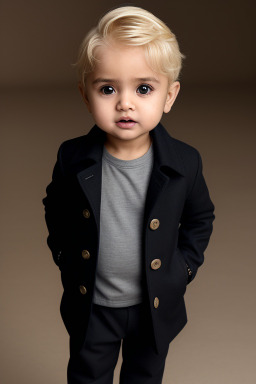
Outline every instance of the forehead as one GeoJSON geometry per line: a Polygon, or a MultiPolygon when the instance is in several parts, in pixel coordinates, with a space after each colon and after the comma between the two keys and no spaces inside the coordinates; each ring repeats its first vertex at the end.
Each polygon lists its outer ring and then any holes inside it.
{"type": "Polygon", "coordinates": [[[96,58],[95,67],[92,73],[92,77],[98,77],[99,75],[102,77],[118,77],[118,76],[127,78],[128,77],[146,78],[152,77],[159,78],[160,74],[156,73],[148,64],[146,60],[144,48],[139,46],[129,46],[118,43],[112,44],[99,46],[95,49],[94,54],[96,58]]]}

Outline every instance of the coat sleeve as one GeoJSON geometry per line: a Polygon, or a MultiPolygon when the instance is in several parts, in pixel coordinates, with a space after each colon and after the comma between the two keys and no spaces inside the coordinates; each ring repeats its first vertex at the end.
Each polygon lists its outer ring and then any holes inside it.
{"type": "Polygon", "coordinates": [[[54,166],[52,175],[52,179],[50,183],[46,188],[46,195],[42,200],[45,210],[45,219],[49,234],[47,238],[47,244],[51,251],[53,259],[56,264],[61,270],[61,266],[63,259],[63,253],[65,237],[63,231],[63,226],[65,210],[65,203],[64,199],[65,189],[65,179],[64,175],[62,171],[62,165],[61,156],[62,144],[58,150],[57,156],[57,160],[54,166]]]}
{"type": "Polygon", "coordinates": [[[202,158],[197,150],[197,157],[198,159],[196,175],[191,189],[186,200],[180,222],[178,242],[178,246],[184,257],[187,264],[193,272],[188,282],[189,283],[194,279],[200,265],[202,265],[204,261],[204,252],[208,245],[213,228],[212,224],[215,218],[214,211],[215,208],[210,198],[209,193],[202,171],[202,158]]]}

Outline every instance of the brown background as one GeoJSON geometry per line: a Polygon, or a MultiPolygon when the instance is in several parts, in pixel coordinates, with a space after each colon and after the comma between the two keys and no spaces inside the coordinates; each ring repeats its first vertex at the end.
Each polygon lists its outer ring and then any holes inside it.
{"type": "MultiPolygon", "coordinates": [[[[163,117],[162,122],[171,135],[198,148],[203,157],[204,173],[216,211],[213,236],[205,255],[205,262],[185,294],[189,323],[170,346],[162,384],[228,384],[251,384],[255,382],[256,338],[255,278],[256,274],[255,241],[255,200],[256,192],[255,169],[255,6],[253,1],[180,1],[138,1],[130,4],[144,7],[166,22],[177,36],[181,50],[186,56],[181,75],[181,90],[171,112],[163,117]]],[[[69,341],[59,311],[62,289],[59,270],[54,264],[46,244],[47,233],[42,202],[46,187],[50,181],[58,147],[64,140],[87,133],[94,123],[86,110],[76,85],[76,74],[70,64],[75,61],[79,45],[84,35],[100,16],[112,7],[122,3],[117,1],[99,2],[52,0],[39,1],[29,0],[24,1],[2,0],[0,6],[1,49],[0,72],[1,94],[1,259],[0,297],[1,301],[0,332],[0,382],[4,384],[62,384],[66,382],[69,341]]],[[[121,358],[121,349],[113,383],[118,383],[121,358]]]]}

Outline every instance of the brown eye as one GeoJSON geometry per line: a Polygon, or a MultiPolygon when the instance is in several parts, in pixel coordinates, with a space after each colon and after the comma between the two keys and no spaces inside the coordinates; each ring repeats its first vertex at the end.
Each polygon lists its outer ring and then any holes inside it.
{"type": "Polygon", "coordinates": [[[139,93],[144,95],[148,94],[153,90],[152,87],[149,86],[145,84],[141,85],[136,89],[140,92],[139,93]]]}
{"type": "Polygon", "coordinates": [[[113,93],[114,92],[114,88],[111,86],[105,86],[101,88],[101,92],[106,95],[109,95],[113,93]]]}

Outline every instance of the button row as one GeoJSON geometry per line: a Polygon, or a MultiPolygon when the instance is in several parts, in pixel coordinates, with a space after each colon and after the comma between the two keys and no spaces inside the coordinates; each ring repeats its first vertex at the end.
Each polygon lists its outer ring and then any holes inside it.
{"type": "MultiPolygon", "coordinates": [[[[82,255],[83,259],[85,259],[86,260],[90,258],[90,252],[87,250],[82,250],[82,255]]],[[[84,217],[84,218],[88,219],[90,216],[90,211],[88,209],[84,209],[82,212],[82,213],[84,217]]],[[[81,294],[84,295],[87,293],[87,290],[85,286],[84,285],[80,285],[79,288],[81,294]]]]}
{"type": "MultiPolygon", "coordinates": [[[[150,229],[155,230],[159,228],[160,223],[159,219],[152,219],[150,222],[150,226],[149,224],[150,229]]],[[[161,265],[161,260],[159,259],[154,259],[151,263],[151,268],[155,270],[159,269],[161,265]]],[[[160,298],[156,297],[154,299],[154,308],[158,308],[159,304],[159,299],[160,298]]]]}
{"type": "MultiPolygon", "coordinates": [[[[86,260],[90,258],[90,252],[87,250],[82,250],[82,255],[83,259],[87,259],[86,260]]],[[[84,209],[82,213],[84,217],[85,218],[89,218],[90,216],[90,211],[88,209],[84,209]]]]}
{"type": "MultiPolygon", "coordinates": [[[[85,259],[86,260],[90,258],[90,252],[87,250],[82,250],[82,255],[83,259],[85,259]]],[[[84,218],[88,219],[90,216],[90,211],[88,209],[84,209],[82,212],[82,213],[84,217],[84,218]]],[[[87,293],[87,290],[85,286],[84,285],[80,285],[79,288],[81,294],[84,295],[87,293]]]]}

